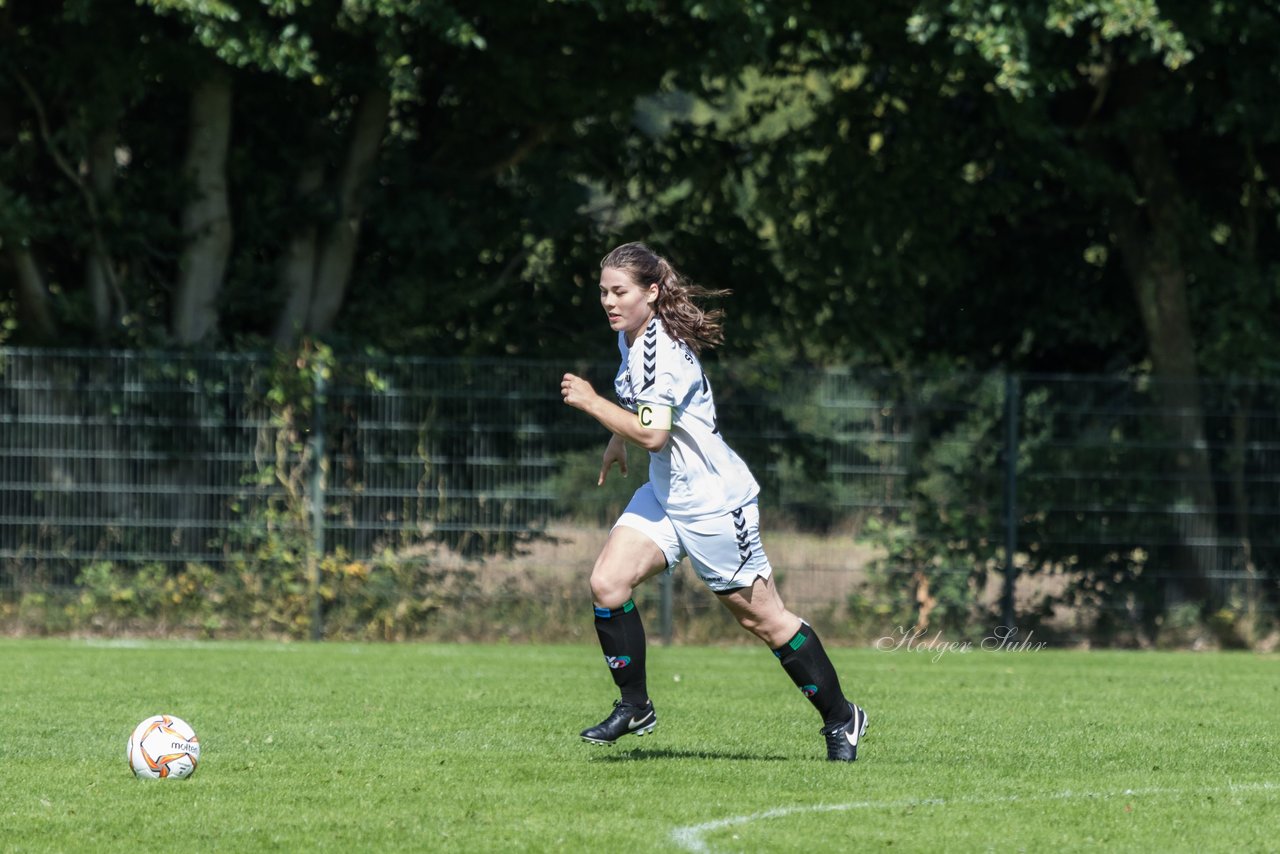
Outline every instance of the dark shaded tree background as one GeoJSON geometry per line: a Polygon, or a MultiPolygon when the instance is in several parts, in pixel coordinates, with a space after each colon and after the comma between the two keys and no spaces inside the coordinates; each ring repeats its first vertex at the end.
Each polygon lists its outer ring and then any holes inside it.
{"type": "MultiPolygon", "coordinates": [[[[1210,403],[1200,379],[1274,381],[1280,368],[1280,119],[1273,108],[1280,2],[906,0],[745,4],[734,0],[310,0],[0,0],[0,345],[78,348],[308,352],[608,359],[612,347],[595,297],[599,257],[622,240],[649,240],[701,284],[729,289],[727,356],[770,383],[795,366],[846,367],[908,385],[921,376],[964,379],[998,370],[1030,376],[1105,374],[1147,383],[1162,420],[1141,426],[1143,440],[1168,451],[1168,543],[1157,562],[1198,601],[1213,601],[1222,541],[1249,543],[1252,507],[1271,508],[1270,483],[1249,481],[1250,454],[1269,453],[1244,414],[1269,405],[1248,383],[1220,383],[1210,403]]],[[[917,519],[907,541],[921,564],[996,565],[996,500],[969,507],[968,484],[987,478],[1005,462],[986,450],[957,465],[923,454],[909,501],[917,519]]],[[[820,484],[830,463],[820,436],[802,436],[789,463],[820,484]]],[[[952,425],[1000,448],[1007,417],[996,407],[979,423],[952,425]]],[[[1035,407],[1030,402],[1019,454],[1053,453],[1035,446],[1035,407]]],[[[1103,555],[1089,564],[1106,581],[1119,557],[1103,555]]],[[[1031,508],[1019,522],[1028,538],[1042,520],[1031,508]]],[[[1080,554],[1040,554],[1046,569],[1080,554]]]]}
{"type": "Polygon", "coordinates": [[[621,239],[650,239],[701,282],[731,288],[729,352],[790,362],[1079,371],[1134,371],[1180,377],[1272,374],[1276,370],[1277,123],[1270,101],[1278,73],[1270,55],[1280,23],[1277,4],[1045,0],[1023,4],[942,2],[760,4],[585,0],[466,4],[377,0],[299,4],[285,0],[8,0],[0,4],[0,249],[5,343],[68,346],[284,347],[310,335],[344,348],[435,354],[579,355],[601,346],[593,284],[599,256],[621,239]]]}

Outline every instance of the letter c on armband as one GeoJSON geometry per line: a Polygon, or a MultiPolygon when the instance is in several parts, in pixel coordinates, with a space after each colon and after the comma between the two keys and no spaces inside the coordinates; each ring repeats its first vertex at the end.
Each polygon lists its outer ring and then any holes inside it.
{"type": "Polygon", "coordinates": [[[672,426],[672,408],[668,406],[642,403],[638,407],[637,414],[640,425],[646,428],[665,430],[670,430],[672,426]]]}

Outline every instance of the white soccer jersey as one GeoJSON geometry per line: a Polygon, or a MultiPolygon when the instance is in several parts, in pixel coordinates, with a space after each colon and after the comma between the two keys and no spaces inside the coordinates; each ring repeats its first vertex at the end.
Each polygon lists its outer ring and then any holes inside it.
{"type": "Polygon", "coordinates": [[[720,436],[711,388],[695,353],[685,344],[671,337],[656,316],[630,349],[622,332],[618,337],[622,360],[614,385],[619,404],[634,412],[644,403],[673,407],[673,420],[669,440],[660,452],[650,452],[649,475],[656,497],[671,518],[686,521],[724,515],[742,507],[758,495],[759,486],[746,465],[720,436]]]}

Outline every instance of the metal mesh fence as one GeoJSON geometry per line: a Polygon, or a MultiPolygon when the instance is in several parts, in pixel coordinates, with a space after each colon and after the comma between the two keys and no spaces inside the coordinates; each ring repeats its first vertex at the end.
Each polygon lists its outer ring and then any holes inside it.
{"type": "Polygon", "coordinates": [[[1280,505],[1276,483],[1280,472],[1280,384],[1251,382],[1155,383],[1142,379],[1039,376],[1022,381],[1023,429],[1019,432],[1019,544],[1029,552],[1028,569],[1066,568],[1100,586],[1118,581],[1145,602],[1095,600],[1100,607],[1157,610],[1185,598],[1275,610],[1280,552],[1280,505]]]}
{"type": "Polygon", "coordinates": [[[70,584],[81,563],[100,560],[176,562],[218,560],[221,542],[250,491],[245,481],[262,449],[258,446],[270,419],[264,407],[255,405],[253,389],[264,389],[261,361],[250,357],[157,357],[145,354],[56,353],[15,350],[0,352],[0,556],[4,563],[3,584],[33,578],[52,585],[70,584]]]}
{"type": "MultiPolygon", "coordinates": [[[[343,357],[314,372],[287,356],[0,349],[0,595],[73,586],[86,564],[219,566],[245,557],[268,532],[356,559],[432,543],[460,559],[492,557],[531,561],[529,543],[554,539],[563,527],[603,534],[643,475],[643,454],[633,451],[631,478],[594,487],[605,436],[595,423],[559,402],[559,377],[567,368],[588,376],[602,393],[611,392],[612,364],[343,357]]],[[[886,579],[964,577],[1013,569],[1026,578],[1069,577],[1099,608],[1133,609],[1135,596],[1234,596],[1274,611],[1280,567],[1280,384],[1204,382],[1184,387],[1120,377],[964,375],[936,376],[772,369],[750,364],[709,365],[725,436],[757,473],[768,531],[806,536],[804,550],[786,540],[772,556],[803,601],[850,595],[850,574],[869,571],[849,558],[862,548],[886,579]],[[1123,581],[1124,601],[1104,596],[1123,581]]]]}

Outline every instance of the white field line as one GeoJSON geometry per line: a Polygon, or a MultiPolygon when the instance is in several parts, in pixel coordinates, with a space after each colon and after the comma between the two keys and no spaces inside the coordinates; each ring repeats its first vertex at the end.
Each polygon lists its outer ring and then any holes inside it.
{"type": "Polygon", "coordinates": [[[1067,791],[1038,794],[1019,794],[1004,796],[976,796],[949,798],[913,798],[884,801],[865,800],[839,804],[824,804],[782,807],[745,815],[727,817],[699,824],[674,828],[669,837],[682,849],[699,854],[709,854],[712,850],[703,837],[709,833],[762,821],[799,814],[957,805],[981,805],[1052,800],[1080,800],[1169,795],[1202,794],[1280,790],[1280,783],[1262,782],[1206,788],[1187,789],[1181,788],[1153,788],[1127,789],[1111,792],[1067,791]]]}

